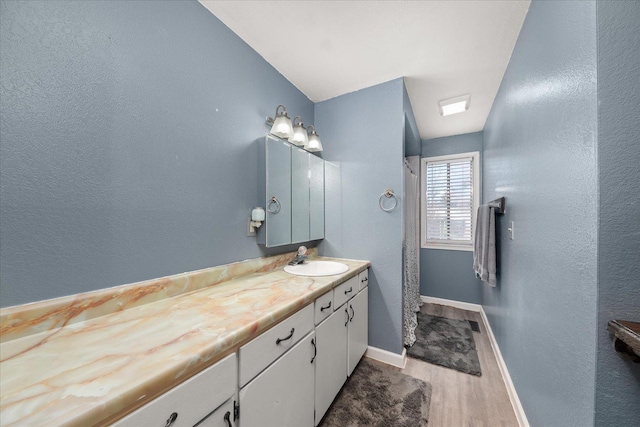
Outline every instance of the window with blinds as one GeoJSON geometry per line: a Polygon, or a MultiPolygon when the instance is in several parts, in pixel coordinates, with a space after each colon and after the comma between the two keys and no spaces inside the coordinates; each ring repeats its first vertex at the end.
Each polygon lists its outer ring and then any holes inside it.
{"type": "Polygon", "coordinates": [[[459,155],[423,159],[423,182],[424,188],[423,195],[423,246],[451,249],[472,249],[475,223],[475,214],[477,209],[478,165],[478,153],[466,153],[459,155]]]}

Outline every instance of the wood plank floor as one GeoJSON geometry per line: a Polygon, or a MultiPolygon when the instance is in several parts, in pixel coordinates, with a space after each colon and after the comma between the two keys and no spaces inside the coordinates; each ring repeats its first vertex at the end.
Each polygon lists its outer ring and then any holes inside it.
{"type": "Polygon", "coordinates": [[[432,394],[428,427],[457,427],[462,426],[485,427],[495,427],[500,426],[517,427],[518,423],[490,343],[486,329],[479,313],[436,304],[424,304],[422,308],[423,313],[455,319],[476,320],[480,326],[480,333],[473,332],[482,372],[482,376],[478,377],[435,365],[416,359],[408,358],[405,369],[397,369],[408,375],[430,382],[432,386],[432,394]]]}

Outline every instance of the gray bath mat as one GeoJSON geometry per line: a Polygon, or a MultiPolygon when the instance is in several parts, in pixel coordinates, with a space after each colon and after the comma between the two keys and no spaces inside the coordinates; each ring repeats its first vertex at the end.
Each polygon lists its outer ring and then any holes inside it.
{"type": "Polygon", "coordinates": [[[407,355],[431,363],[474,375],[481,376],[481,370],[472,330],[467,320],[457,320],[434,316],[418,312],[418,326],[415,331],[416,341],[413,346],[408,348],[407,355]]]}
{"type": "Polygon", "coordinates": [[[320,423],[319,427],[344,427],[367,426],[390,427],[414,427],[427,425],[428,419],[432,387],[429,383],[398,372],[397,369],[382,363],[363,358],[336,398],[320,423]]]}

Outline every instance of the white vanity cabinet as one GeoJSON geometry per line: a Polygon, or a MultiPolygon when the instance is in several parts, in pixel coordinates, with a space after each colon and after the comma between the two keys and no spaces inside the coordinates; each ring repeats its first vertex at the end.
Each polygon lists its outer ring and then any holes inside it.
{"type": "MultiPolygon", "coordinates": [[[[368,280],[361,280],[368,277],[368,270],[365,271],[336,287],[333,292],[333,301],[335,305],[335,310],[331,315],[316,326],[317,348],[318,353],[316,363],[315,388],[315,425],[318,425],[349,375],[351,374],[365,352],[368,345],[368,280]]],[[[327,293],[316,301],[316,314],[319,300],[324,303],[323,307],[327,307],[327,293]]]]}
{"type": "Polygon", "coordinates": [[[239,394],[240,404],[240,419],[241,427],[312,426],[314,422],[314,380],[316,348],[315,343],[315,333],[311,332],[258,376],[241,389],[239,394]]]}
{"type": "Polygon", "coordinates": [[[320,324],[316,328],[316,332],[318,353],[316,361],[315,390],[315,426],[319,423],[347,378],[347,330],[349,318],[346,305],[342,309],[334,312],[320,324]]]}
{"type": "Polygon", "coordinates": [[[258,427],[317,426],[366,350],[368,342],[368,304],[367,269],[322,295],[314,301],[240,347],[236,353],[230,355],[115,423],[117,427],[258,427]]]}
{"type": "Polygon", "coordinates": [[[367,349],[368,343],[368,287],[366,287],[361,291],[352,299],[348,303],[349,318],[347,348],[348,353],[347,364],[347,374],[350,376],[367,349]]]}
{"type": "Polygon", "coordinates": [[[231,401],[233,406],[233,397],[237,391],[237,358],[235,353],[230,355],[130,414],[115,423],[115,427],[162,427],[166,426],[177,427],[193,427],[219,407],[226,401],[231,401]]]}

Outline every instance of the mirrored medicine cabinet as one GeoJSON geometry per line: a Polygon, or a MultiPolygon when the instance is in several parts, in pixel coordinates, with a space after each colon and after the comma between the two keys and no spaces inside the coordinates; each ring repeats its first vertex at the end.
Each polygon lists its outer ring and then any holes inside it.
{"type": "Polygon", "coordinates": [[[300,243],[324,238],[324,161],[319,157],[269,133],[263,141],[259,141],[258,172],[259,181],[258,206],[264,206],[266,213],[265,223],[257,232],[257,243],[271,247],[300,243]]]}

